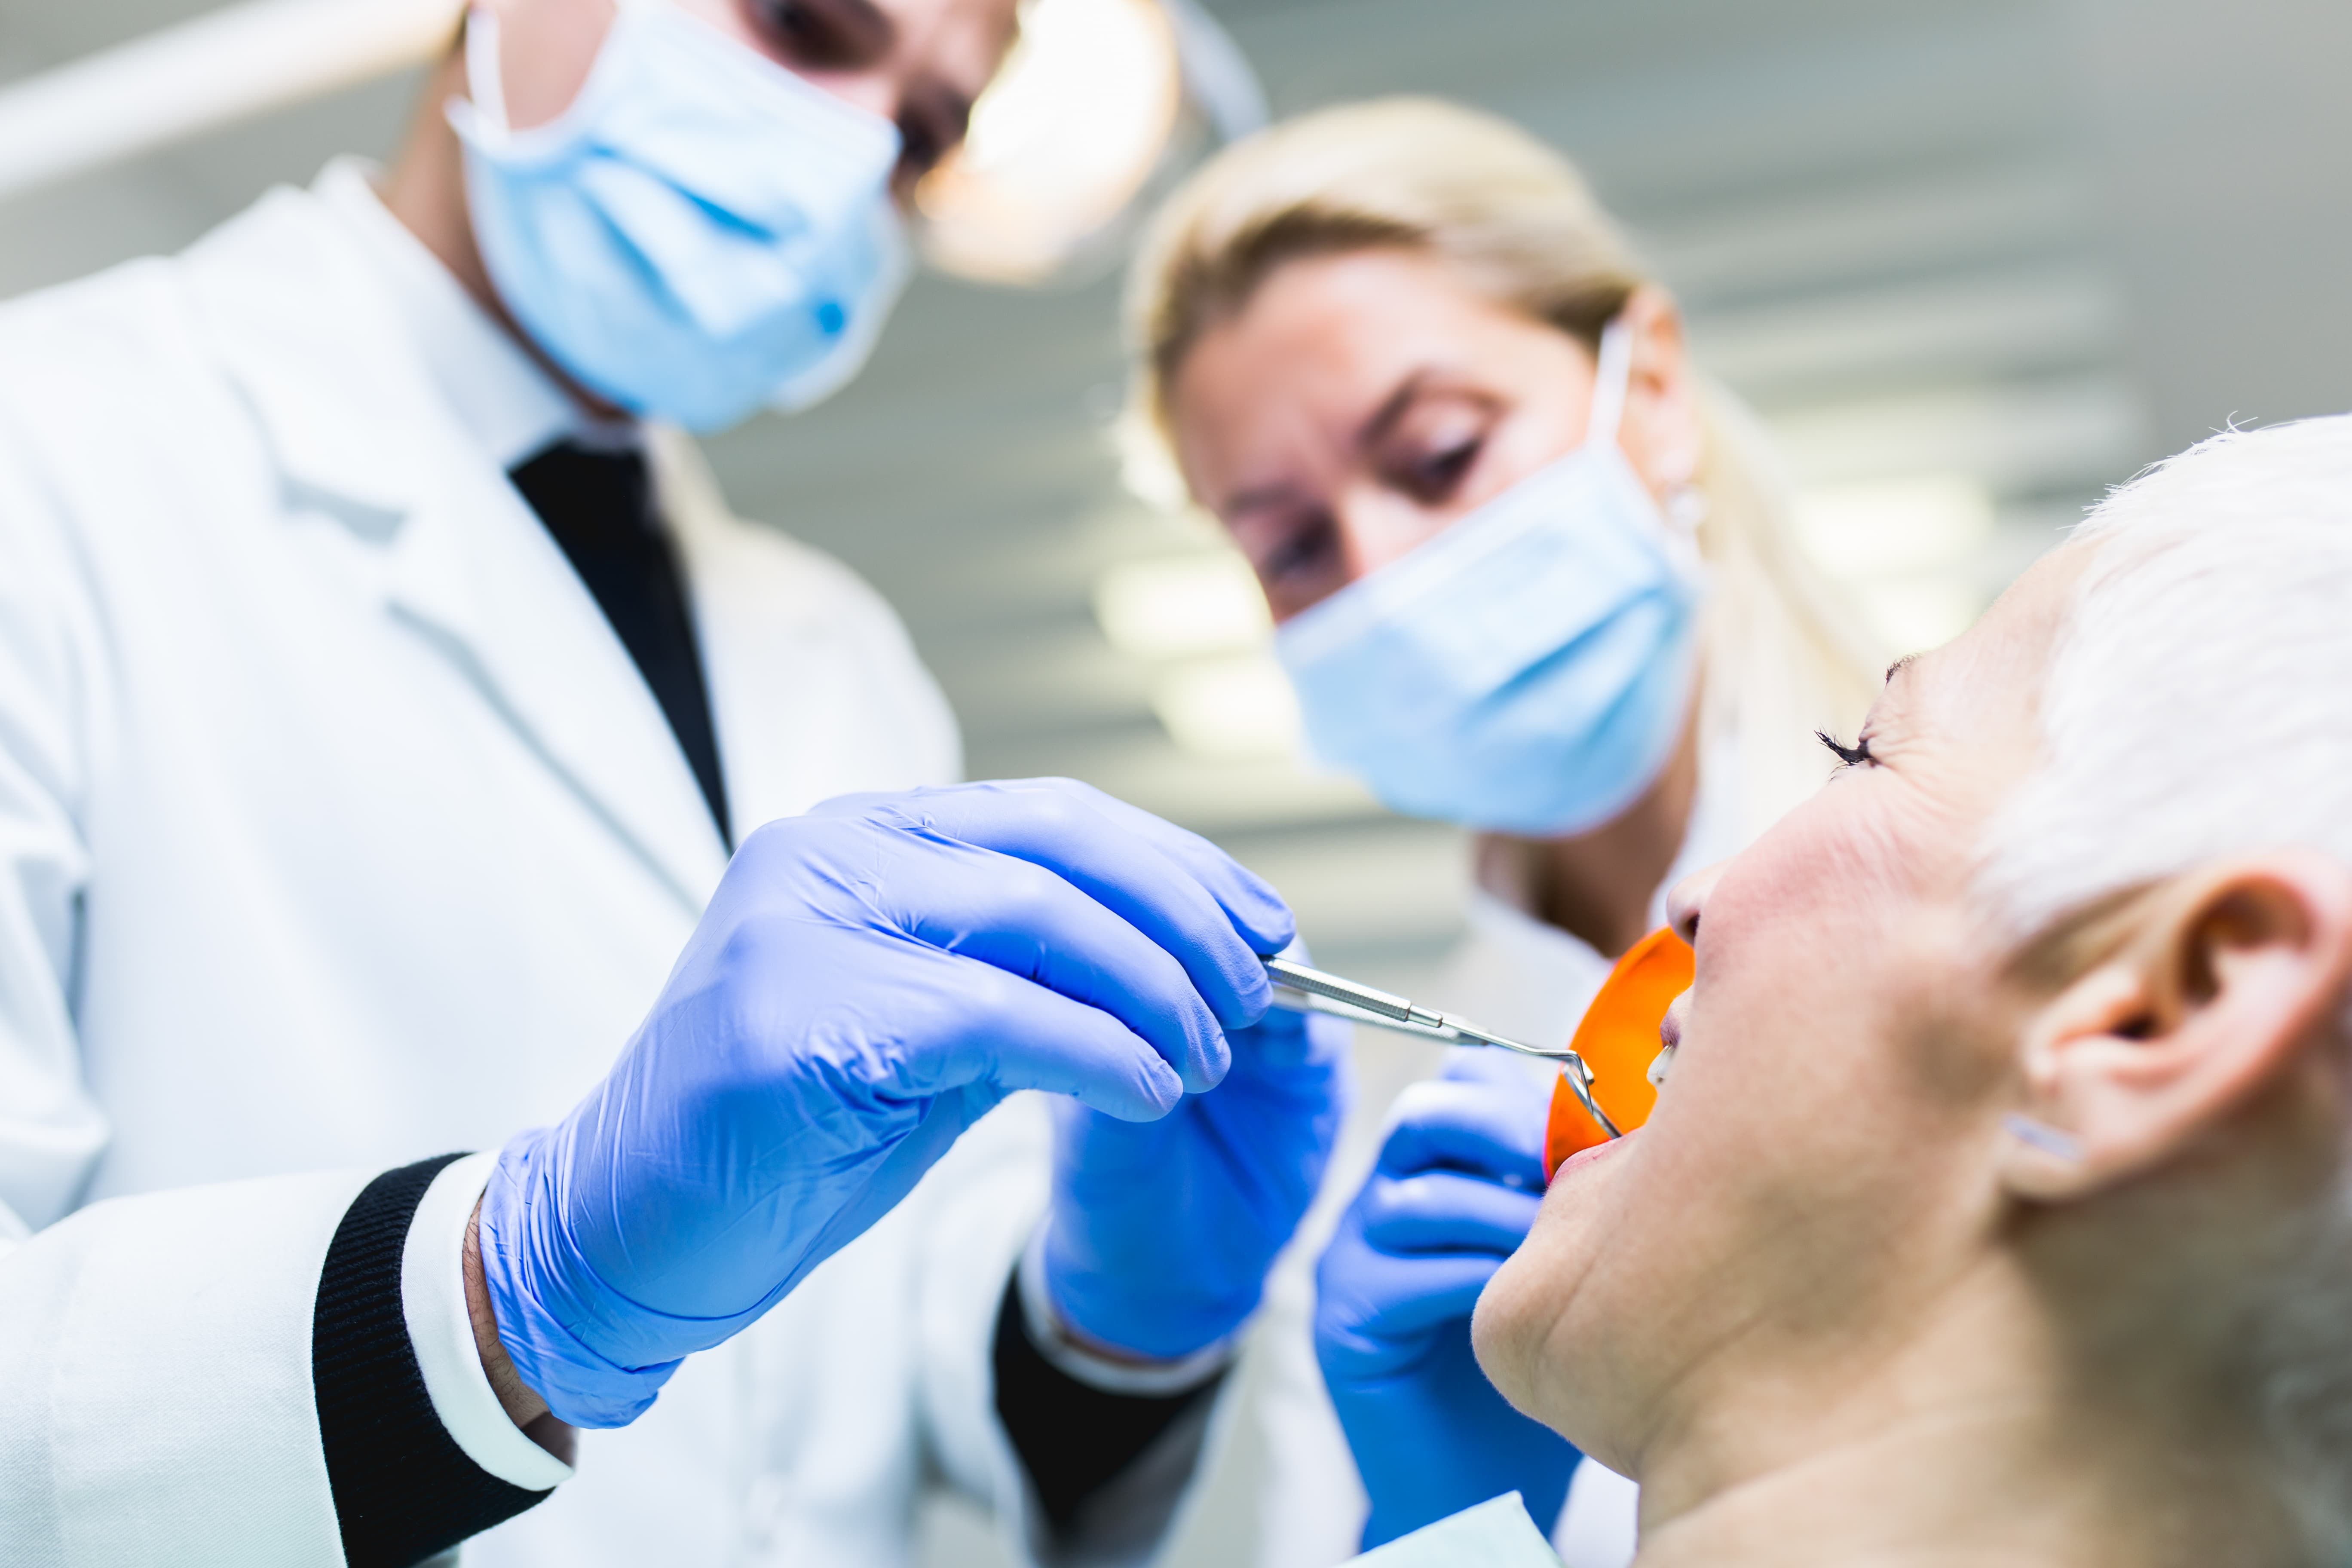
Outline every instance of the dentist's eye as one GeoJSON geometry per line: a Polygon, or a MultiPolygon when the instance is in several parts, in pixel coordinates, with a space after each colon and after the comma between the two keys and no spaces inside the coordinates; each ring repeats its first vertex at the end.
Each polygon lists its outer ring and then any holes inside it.
{"type": "Polygon", "coordinates": [[[869,5],[853,5],[842,0],[748,0],[754,25],[790,66],[806,69],[857,69],[871,64],[889,47],[888,21],[869,5]]]}
{"type": "Polygon", "coordinates": [[[934,168],[959,136],[951,140],[919,117],[910,116],[899,121],[902,149],[898,166],[905,174],[919,176],[934,168]]]}
{"type": "Polygon", "coordinates": [[[1850,746],[1841,742],[1826,732],[1816,731],[1816,738],[1839,759],[1842,765],[1851,767],[1873,763],[1874,760],[1871,752],[1867,735],[1858,736],[1856,742],[1850,746]]]}

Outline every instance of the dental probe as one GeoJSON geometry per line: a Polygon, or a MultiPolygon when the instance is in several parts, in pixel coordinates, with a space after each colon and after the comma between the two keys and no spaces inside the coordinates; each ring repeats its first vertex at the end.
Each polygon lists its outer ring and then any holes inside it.
{"type": "Polygon", "coordinates": [[[1274,985],[1274,1005],[1290,1011],[1324,1013],[1360,1023],[1456,1044],[1486,1046],[1562,1064],[1562,1078],[1597,1125],[1613,1139],[1622,1135],[1593,1100],[1591,1089],[1594,1076],[1581,1057],[1570,1047],[1547,1048],[1529,1045],[1484,1030],[1461,1019],[1418,1005],[1403,998],[1277,957],[1265,957],[1262,961],[1274,985]]]}

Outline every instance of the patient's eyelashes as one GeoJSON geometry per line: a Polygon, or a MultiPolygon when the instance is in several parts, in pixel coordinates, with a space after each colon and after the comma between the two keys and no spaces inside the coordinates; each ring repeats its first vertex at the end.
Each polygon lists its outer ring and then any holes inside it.
{"type": "Polygon", "coordinates": [[[1850,746],[1840,742],[1825,731],[1816,731],[1816,736],[1825,747],[1837,756],[1843,766],[1850,767],[1874,763],[1867,734],[1858,736],[1856,742],[1850,746]]]}

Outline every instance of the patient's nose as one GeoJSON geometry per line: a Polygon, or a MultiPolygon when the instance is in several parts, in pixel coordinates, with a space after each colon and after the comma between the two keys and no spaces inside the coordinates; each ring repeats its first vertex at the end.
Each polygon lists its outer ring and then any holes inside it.
{"type": "Polygon", "coordinates": [[[1668,924],[1686,942],[1696,946],[1704,904],[1728,861],[1717,861],[1682,879],[1670,889],[1666,896],[1665,910],[1668,924]]]}

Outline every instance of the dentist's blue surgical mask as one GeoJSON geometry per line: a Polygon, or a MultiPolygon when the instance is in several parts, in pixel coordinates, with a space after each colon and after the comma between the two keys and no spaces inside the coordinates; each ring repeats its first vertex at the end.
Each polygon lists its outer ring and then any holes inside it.
{"type": "Polygon", "coordinates": [[[906,246],[887,187],[900,148],[898,129],[879,115],[845,104],[664,0],[624,0],[575,102],[552,122],[512,131],[503,110],[495,17],[478,9],[469,16],[467,47],[471,102],[452,102],[449,115],[465,144],[469,207],[478,247],[500,300],[531,339],[582,385],[625,408],[706,432],[733,425],[765,405],[802,407],[835,391],[860,367],[908,271],[906,246]]]}
{"type": "Polygon", "coordinates": [[[1661,773],[1680,737],[1695,681],[1698,564],[1690,540],[1664,517],[1615,442],[1632,354],[1622,321],[1603,333],[1586,441],[1413,550],[1282,624],[1276,648],[1298,692],[1309,742],[1319,757],[1360,777],[1387,805],[1409,815],[1529,836],[1570,835],[1601,824],[1627,808],[1661,773]]]}

